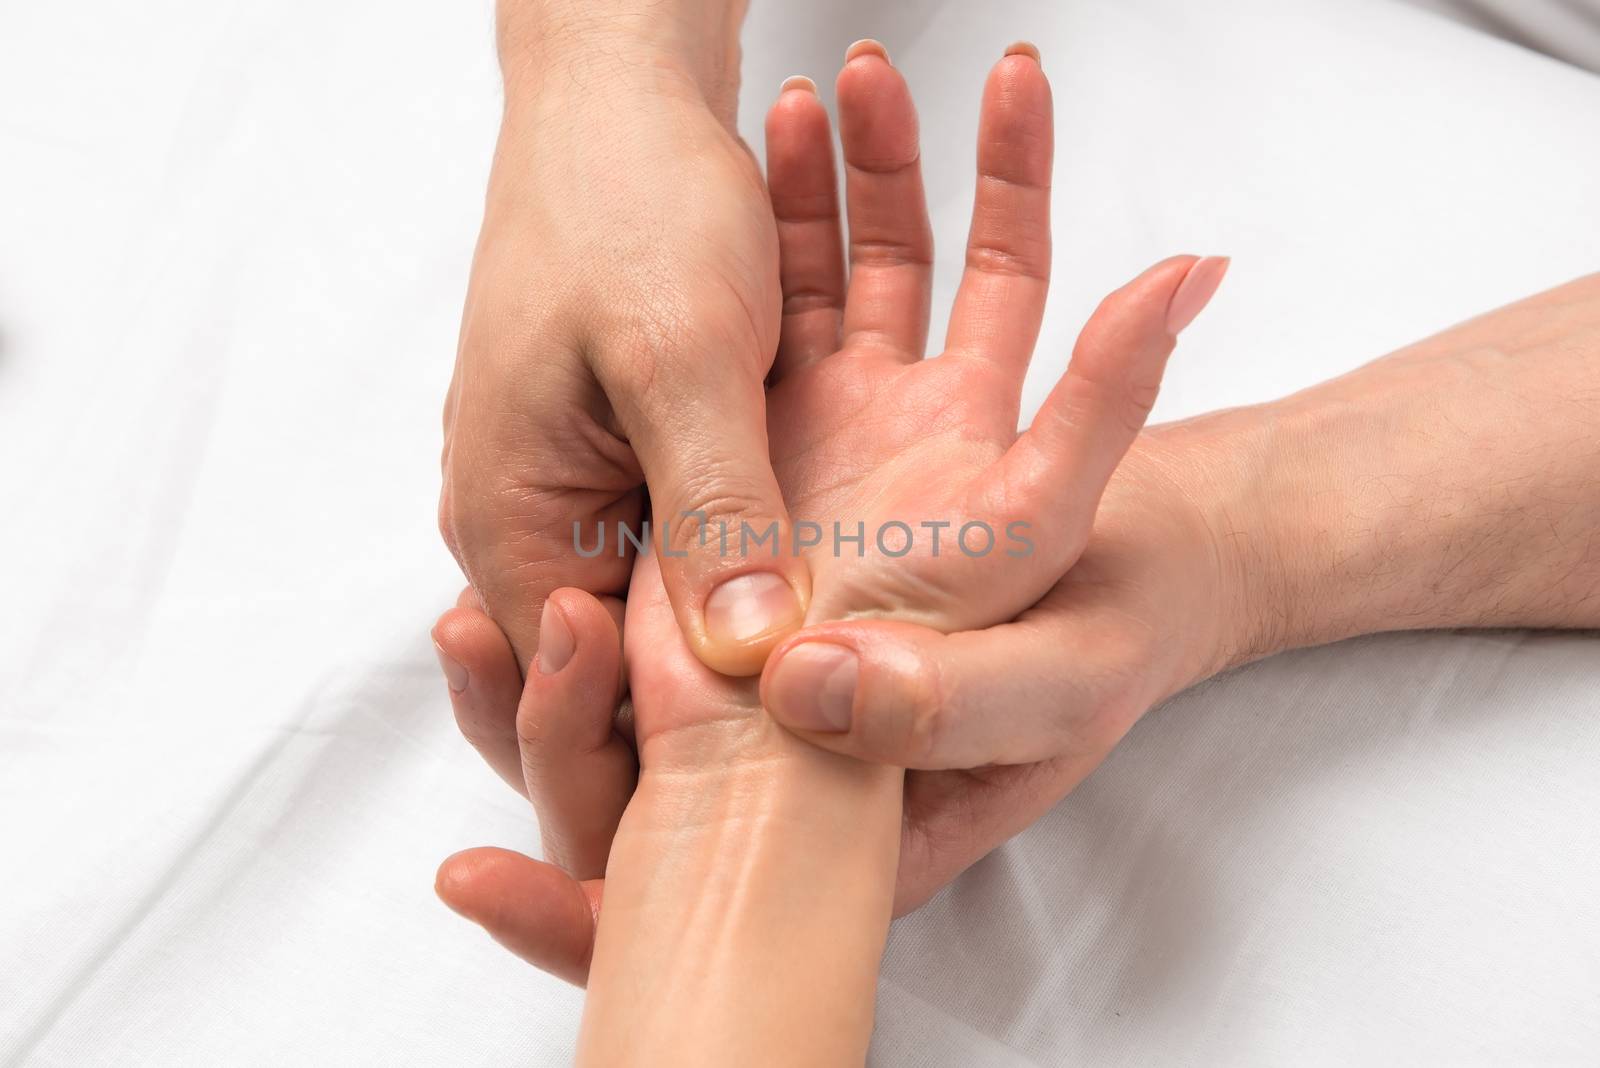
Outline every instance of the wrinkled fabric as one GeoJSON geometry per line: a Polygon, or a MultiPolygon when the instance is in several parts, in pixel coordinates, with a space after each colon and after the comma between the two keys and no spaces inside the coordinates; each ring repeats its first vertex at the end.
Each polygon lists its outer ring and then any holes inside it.
{"type": "MultiPolygon", "coordinates": [[[[0,1061],[33,1065],[562,1064],[570,1060],[582,995],[522,965],[435,901],[430,884],[439,859],[470,844],[537,850],[534,820],[457,735],[426,631],[461,581],[434,528],[440,417],[499,108],[489,1],[281,0],[273,5],[155,0],[146,4],[11,4],[0,28],[0,850],[0,1061]]],[[[1600,1044],[1600,849],[1600,645],[1594,635],[1490,632],[1373,637],[1278,657],[1208,682],[1154,710],[1077,793],[893,930],[883,972],[872,1064],[918,1066],[1585,1062],[1600,1044]]],[[[1100,0],[757,3],[747,29],[741,126],[759,150],[761,114],[787,73],[811,73],[826,95],[847,42],[880,36],[918,94],[939,257],[935,309],[947,309],[963,256],[978,95],[987,67],[1015,37],[1038,42],[1058,99],[1055,285],[1024,408],[1040,403],[1098,297],[1171,252],[1232,254],[1233,273],[1174,359],[1158,418],[1270,398],[1334,375],[1439,328],[1594,269],[1600,84],[1594,76],[1387,0],[1100,0]]]]}
{"type": "Polygon", "coordinates": [[[1504,39],[1596,72],[1600,72],[1600,0],[1409,0],[1426,9],[1436,11],[1504,39]]]}

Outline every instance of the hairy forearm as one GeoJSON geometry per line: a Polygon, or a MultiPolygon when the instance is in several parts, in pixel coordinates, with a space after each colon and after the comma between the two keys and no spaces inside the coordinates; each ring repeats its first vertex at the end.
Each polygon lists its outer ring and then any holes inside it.
{"type": "Polygon", "coordinates": [[[860,1063],[870,1035],[876,974],[891,915],[900,830],[902,772],[822,752],[764,720],[757,758],[741,742],[739,754],[682,765],[650,761],[618,833],[608,865],[606,892],[580,1041],[579,1061],[588,1064],[694,1063],[707,1065],[860,1063]]]}
{"type": "Polygon", "coordinates": [[[1233,589],[1238,626],[1230,661],[1383,630],[1488,626],[1576,628],[1600,627],[1600,277],[1595,275],[1484,316],[1330,382],[1269,405],[1219,414],[1209,431],[1233,442],[1232,490],[1219,493],[1212,520],[1233,589]]]}

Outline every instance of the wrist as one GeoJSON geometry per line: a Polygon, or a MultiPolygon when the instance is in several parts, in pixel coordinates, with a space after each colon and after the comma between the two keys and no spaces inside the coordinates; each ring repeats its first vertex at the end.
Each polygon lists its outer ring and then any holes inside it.
{"type": "Polygon", "coordinates": [[[795,749],[725,766],[647,768],[614,840],[579,1049],[579,1063],[766,1063],[773,1060],[772,1035],[790,1035],[795,1046],[784,1055],[803,1064],[860,1062],[870,1033],[876,972],[890,920],[900,832],[901,771],[839,758],[794,738],[795,749]]]}
{"type": "Polygon", "coordinates": [[[1209,552],[1217,589],[1218,623],[1209,666],[1211,674],[1289,649],[1321,642],[1334,626],[1329,604],[1306,595],[1314,581],[1299,543],[1309,524],[1305,511],[1323,498],[1316,468],[1300,445],[1315,434],[1271,404],[1225,410],[1179,424],[1202,443],[1195,456],[1204,466],[1198,477],[1209,552]]]}
{"type": "Polygon", "coordinates": [[[1217,669],[1281,651],[1380,631],[1464,627],[1593,627],[1600,619],[1600,560],[1590,549],[1600,513],[1592,472],[1600,467],[1600,439],[1594,434],[1592,399],[1600,389],[1600,278],[1585,279],[1482,317],[1343,376],[1270,404],[1221,412],[1157,431],[1185,443],[1210,535],[1225,621],[1219,640],[1217,669]]]}
{"type": "Polygon", "coordinates": [[[756,859],[805,861],[797,844],[808,841],[829,854],[861,847],[867,831],[891,828],[897,840],[902,770],[836,755],[797,737],[760,712],[756,725],[735,721],[697,726],[699,737],[689,747],[668,735],[646,742],[638,788],[618,834],[642,841],[671,839],[673,852],[680,857],[705,856],[734,844],[756,859]]]}
{"type": "Polygon", "coordinates": [[[1172,691],[1224,670],[1289,649],[1333,641],[1365,630],[1368,604],[1344,580],[1354,558],[1363,550],[1337,518],[1344,499],[1344,479],[1332,454],[1344,455],[1357,444],[1348,429],[1329,425],[1341,419],[1363,420],[1341,408],[1302,402],[1300,395],[1277,402],[1220,411],[1151,429],[1147,437],[1157,444],[1172,486],[1197,519],[1196,552],[1184,571],[1184,582],[1202,584],[1203,617],[1210,625],[1198,628],[1191,653],[1172,691]]]}
{"type": "MultiPolygon", "coordinates": [[[[1150,627],[1149,656],[1138,707],[1148,707],[1227,668],[1278,650],[1286,639],[1280,624],[1277,531],[1264,521],[1256,466],[1265,429],[1255,409],[1232,409],[1146,429],[1119,466],[1096,518],[1096,533],[1109,546],[1126,545],[1130,560],[1121,569],[1142,575],[1135,614],[1150,627]]],[[[1069,573],[1069,578],[1092,566],[1088,556],[1069,573]]],[[[1092,570],[1085,576],[1090,583],[1098,580],[1092,570]]]]}
{"type": "Polygon", "coordinates": [[[623,92],[656,91],[691,94],[703,99],[726,123],[733,123],[739,82],[739,32],[748,0],[498,0],[497,42],[508,108],[549,94],[562,94],[569,90],[588,96],[611,89],[623,92]]]}

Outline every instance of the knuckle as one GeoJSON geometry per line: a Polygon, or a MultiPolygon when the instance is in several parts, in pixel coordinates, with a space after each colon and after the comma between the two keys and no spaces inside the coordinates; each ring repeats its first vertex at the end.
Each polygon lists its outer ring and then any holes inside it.
{"type": "Polygon", "coordinates": [[[905,736],[901,744],[902,757],[911,767],[929,766],[943,756],[956,711],[949,699],[947,686],[937,662],[919,651],[915,661],[902,671],[899,698],[903,705],[899,719],[904,724],[905,736]]]}
{"type": "Polygon", "coordinates": [[[1128,380],[1106,380],[1090,377],[1074,369],[1069,369],[1058,404],[1052,406],[1052,416],[1059,418],[1063,424],[1083,427],[1104,426],[1108,422],[1123,432],[1136,434],[1142,429],[1157,399],[1159,383],[1151,384],[1128,380]]]}
{"type": "Polygon", "coordinates": [[[1159,391],[1159,383],[1148,383],[1135,381],[1127,384],[1120,392],[1120,402],[1116,407],[1116,415],[1119,419],[1123,428],[1132,433],[1138,433],[1143,427],[1155,404],[1159,391]]]}
{"type": "Polygon", "coordinates": [[[815,286],[796,286],[786,290],[783,294],[782,315],[786,317],[801,315],[820,310],[835,310],[842,306],[843,296],[835,288],[815,286]]]}
{"type": "MultiPolygon", "coordinates": [[[[839,217],[837,198],[832,190],[819,193],[795,193],[774,191],[771,195],[774,217],[782,222],[795,225],[815,223],[833,224],[839,217]]],[[[769,144],[769,153],[773,150],[769,144]]]]}
{"type": "Polygon", "coordinates": [[[847,152],[847,163],[849,167],[878,178],[894,178],[913,173],[921,166],[920,154],[913,145],[907,151],[907,146],[899,145],[900,151],[887,150],[876,153],[869,153],[862,151],[847,152]]]}
{"type": "Polygon", "coordinates": [[[1104,387],[1070,368],[1049,400],[1036,416],[1033,426],[1061,440],[1072,440],[1085,428],[1093,425],[1095,413],[1103,407],[1104,387]]]}
{"type": "Polygon", "coordinates": [[[643,401],[657,384],[671,377],[662,373],[669,367],[669,354],[688,348],[691,331],[688,315],[666,300],[659,299],[645,305],[605,313],[592,327],[587,345],[613,402],[626,413],[643,407],[643,401]]]}
{"type": "Polygon", "coordinates": [[[669,549],[675,553],[720,544],[727,540],[737,542],[746,526],[755,535],[763,534],[774,518],[761,488],[748,478],[716,466],[708,471],[694,475],[680,489],[678,514],[666,517],[670,522],[670,531],[666,539],[669,549]]]}
{"type": "Polygon", "coordinates": [[[968,246],[966,264],[969,269],[991,275],[1023,278],[1041,282],[1048,281],[1050,263],[1048,246],[1040,247],[1038,243],[1028,241],[1026,235],[1007,235],[1003,238],[996,235],[975,238],[968,246]]]}
{"type": "Polygon", "coordinates": [[[495,517],[497,513],[490,502],[480,492],[464,492],[457,480],[448,480],[441,494],[437,516],[439,532],[445,544],[469,579],[473,578],[472,572],[480,565],[487,563],[483,558],[491,550],[498,524],[495,517]]]}
{"type": "Polygon", "coordinates": [[[488,754],[500,749],[507,740],[503,730],[497,730],[480,719],[474,712],[463,710],[456,713],[456,723],[460,734],[479,753],[488,754]]]}
{"type": "Polygon", "coordinates": [[[1136,709],[1135,680],[1130,679],[1101,679],[1098,692],[1078,703],[1060,709],[1056,717],[1052,746],[1057,753],[1076,756],[1105,753],[1111,750],[1143,709],[1136,709]]]}
{"type": "Polygon", "coordinates": [[[1110,749],[1148,708],[1146,688],[1150,665],[1156,657],[1155,634],[1144,626],[1107,627],[1096,637],[1095,648],[1079,660],[1075,673],[1076,692],[1082,694],[1081,700],[1061,705],[1054,720],[1061,752],[1102,752],[1110,749]]]}
{"type": "Polygon", "coordinates": [[[895,235],[884,234],[865,236],[852,240],[850,248],[851,265],[857,268],[887,268],[910,267],[921,269],[931,267],[933,260],[932,242],[921,234],[908,238],[895,235]]]}
{"type": "Polygon", "coordinates": [[[531,770],[537,770],[538,758],[547,739],[547,725],[537,707],[531,703],[525,703],[517,710],[514,722],[515,735],[522,752],[524,764],[531,770]]]}
{"type": "Polygon", "coordinates": [[[562,823],[564,814],[551,806],[549,802],[541,798],[534,803],[538,819],[541,849],[547,861],[570,872],[575,866],[574,859],[577,853],[574,837],[562,823]]]}
{"type": "MultiPolygon", "coordinates": [[[[777,344],[777,330],[782,311],[781,296],[774,291],[771,307],[756,308],[733,287],[718,283],[692,298],[664,291],[610,311],[587,328],[583,347],[622,426],[635,431],[688,411],[704,411],[709,396],[731,376],[748,379],[752,389],[758,387],[777,344]],[[711,351],[740,354],[736,360],[710,359],[711,351]]],[[[666,282],[651,282],[654,289],[667,290],[666,282]]]]}
{"type": "Polygon", "coordinates": [[[440,536],[452,555],[460,562],[461,554],[454,519],[454,505],[448,481],[441,491],[437,508],[437,525],[440,536]]]}

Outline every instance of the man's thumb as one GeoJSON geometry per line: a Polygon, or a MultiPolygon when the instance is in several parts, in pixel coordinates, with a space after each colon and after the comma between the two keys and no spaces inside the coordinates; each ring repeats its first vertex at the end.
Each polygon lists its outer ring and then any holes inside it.
{"type": "Polygon", "coordinates": [[[810,597],[809,573],[769,460],[763,391],[760,382],[738,383],[728,380],[656,419],[648,429],[632,436],[652,500],[652,531],[666,589],[680,627],[691,648],[706,665],[724,674],[738,676],[758,675],[772,647],[801,625],[810,597]]]}

